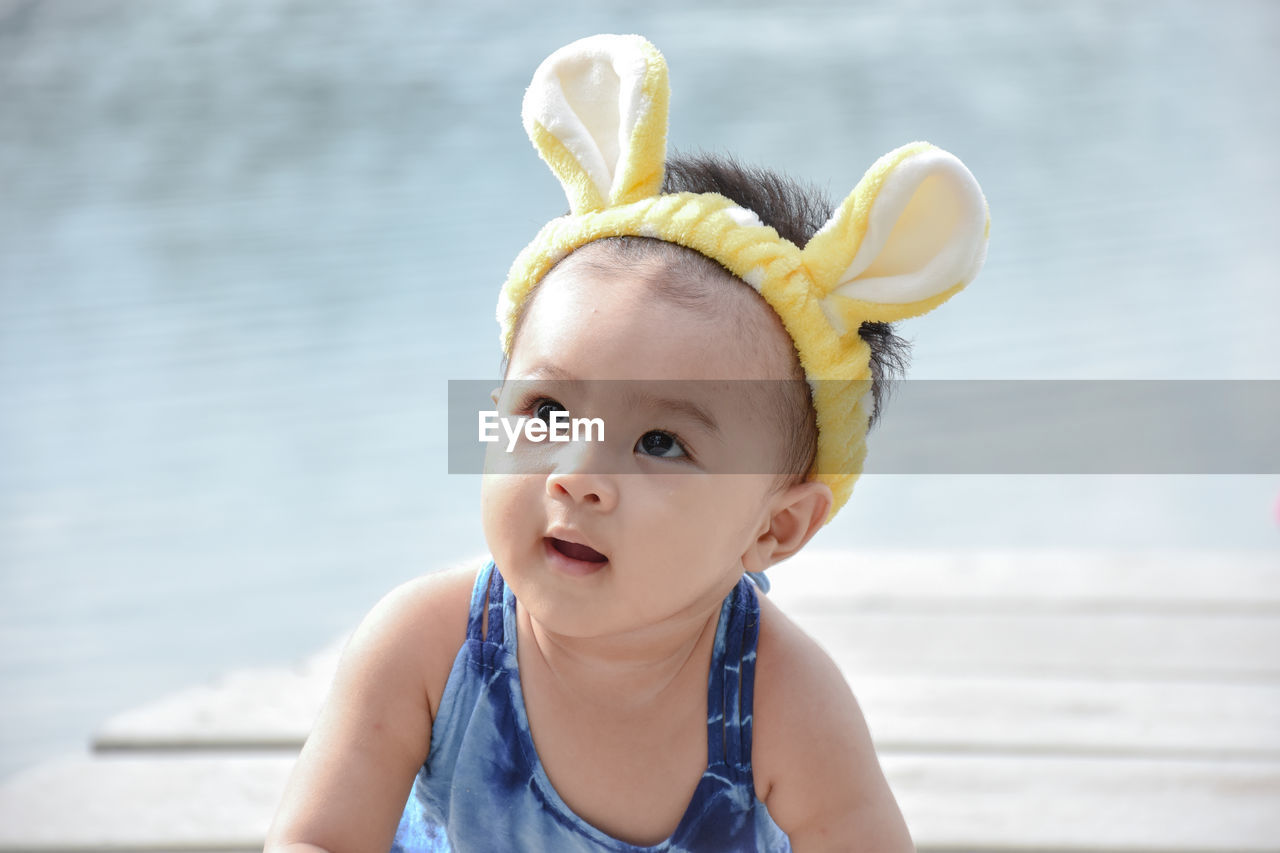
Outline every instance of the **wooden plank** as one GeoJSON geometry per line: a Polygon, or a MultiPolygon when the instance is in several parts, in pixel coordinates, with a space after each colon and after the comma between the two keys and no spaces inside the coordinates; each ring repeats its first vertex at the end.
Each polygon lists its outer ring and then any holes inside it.
{"type": "Polygon", "coordinates": [[[1280,677],[1280,616],[1113,613],[1071,614],[1029,610],[986,612],[957,608],[957,612],[914,612],[850,611],[840,600],[792,608],[790,615],[831,654],[855,685],[863,676],[904,674],[1055,677],[1095,679],[1178,680],[1277,682],[1280,677]]]}
{"type": "MultiPolygon", "coordinates": [[[[921,850],[1244,851],[1275,850],[1280,831],[1280,761],[1244,762],[888,754],[881,759],[921,850]]],[[[281,757],[239,756],[214,760],[172,756],[140,759],[116,757],[67,759],[22,774],[0,787],[0,851],[78,851],[108,848],[116,850],[259,850],[293,759],[281,757]]]]}
{"type": "Polygon", "coordinates": [[[997,850],[1002,851],[1164,851],[1183,853],[1214,851],[1276,851],[1280,846],[1280,763],[1035,757],[889,754],[881,756],[883,767],[921,851],[997,850]]]}
{"type": "Polygon", "coordinates": [[[100,752],[125,750],[300,749],[328,690],[344,638],[297,667],[249,669],[232,673],[214,684],[191,688],[113,717],[104,724],[93,737],[93,748],[100,752]]]}
{"type": "MultiPolygon", "coordinates": [[[[1014,678],[865,674],[851,680],[880,749],[964,751],[1280,758],[1280,684],[1178,682],[1028,677],[1014,678]]],[[[328,668],[317,665],[305,679],[291,671],[257,670],[232,676],[215,688],[197,688],[116,717],[101,729],[96,741],[98,751],[300,749],[328,682],[328,668]]]]}
{"type": "Polygon", "coordinates": [[[0,785],[0,851],[161,850],[261,850],[273,813],[295,759],[291,756],[227,755],[215,759],[166,756],[143,759],[76,756],[54,761],[24,772],[0,785]]]}
{"type": "MultiPolygon", "coordinates": [[[[1051,600],[999,601],[998,596],[1026,581],[1006,564],[974,558],[976,566],[1005,565],[1005,570],[982,569],[991,596],[975,599],[972,584],[962,583],[951,603],[937,608],[916,597],[925,589],[933,597],[946,583],[901,573],[877,582],[898,584],[901,596],[896,603],[877,597],[859,599],[856,593],[818,596],[777,591],[791,615],[830,651],[871,714],[887,721],[880,727],[887,743],[957,750],[966,742],[1004,750],[1199,751],[1215,755],[1237,755],[1248,749],[1251,737],[1262,751],[1275,749],[1277,684],[1280,671],[1280,616],[1257,611],[1195,613],[1186,608],[1157,612],[1099,608],[1090,603],[1101,591],[1077,599],[1078,609],[1068,609],[1051,600]]],[[[197,688],[112,718],[94,738],[97,749],[185,749],[298,748],[305,737],[329,682],[340,643],[298,668],[241,672],[214,686],[197,688]]],[[[956,562],[899,553],[902,564],[932,574],[956,562]]],[[[1280,571],[1262,572],[1260,563],[1246,564],[1256,587],[1265,587],[1280,571]]],[[[836,560],[815,562],[815,571],[830,571],[836,560]]],[[[1099,570],[1093,581],[1105,583],[1112,575],[1099,570]]],[[[843,553],[845,564],[858,558],[859,553],[843,553]]],[[[1053,558],[1030,566],[1056,565],[1053,558]]]]}
{"type": "Polygon", "coordinates": [[[1078,680],[1039,678],[1011,679],[899,676],[868,676],[852,683],[879,751],[1163,757],[1280,760],[1280,684],[1222,684],[1078,680]]]}
{"type": "MultiPolygon", "coordinates": [[[[1280,659],[1279,571],[1270,556],[1181,555],[1164,564],[1145,555],[838,553],[811,555],[773,571],[774,599],[832,653],[861,699],[886,769],[922,850],[1254,851],[1280,848],[1280,659]]],[[[125,751],[29,772],[0,787],[0,850],[171,849],[258,849],[292,756],[241,755],[231,748],[265,744],[291,750],[299,746],[329,682],[337,646],[296,669],[245,672],[116,718],[98,736],[99,749],[125,751]],[[202,758],[153,750],[221,749],[202,758]],[[71,834],[63,830],[70,808],[78,812],[71,834]]]]}
{"type": "Polygon", "coordinates": [[[1076,610],[1083,604],[1104,608],[1190,609],[1199,612],[1276,612],[1280,607],[1280,553],[1250,551],[1108,551],[1018,550],[932,551],[885,549],[806,549],[768,572],[774,587],[770,596],[783,605],[805,599],[823,601],[833,596],[886,609],[939,603],[951,606],[958,602],[1030,604],[1076,610]]]}

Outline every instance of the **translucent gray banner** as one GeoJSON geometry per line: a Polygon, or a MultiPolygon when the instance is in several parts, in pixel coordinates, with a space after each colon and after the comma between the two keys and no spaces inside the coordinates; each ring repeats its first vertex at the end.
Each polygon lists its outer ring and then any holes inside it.
{"type": "MultiPolygon", "coordinates": [[[[1280,474],[1280,380],[906,380],[893,386],[879,421],[869,435],[865,474],[1280,474]]],[[[741,441],[744,425],[758,424],[781,442],[786,428],[781,409],[787,399],[785,383],[770,381],[656,381],[603,380],[551,383],[449,380],[448,471],[457,474],[482,474],[489,451],[491,468],[506,470],[521,453],[531,454],[529,472],[549,463],[550,455],[604,437],[601,450],[582,457],[601,470],[633,471],[627,454],[649,429],[679,432],[683,423],[703,444],[741,441]],[[538,413],[553,424],[518,426],[517,403],[528,398],[545,401],[538,413]],[[489,396],[502,387],[501,407],[489,396]],[[480,440],[487,422],[489,442],[480,440]],[[567,440],[553,441],[557,429],[567,440]]],[[[780,474],[784,456],[746,443],[732,454],[719,453],[722,472],[780,474]]]]}

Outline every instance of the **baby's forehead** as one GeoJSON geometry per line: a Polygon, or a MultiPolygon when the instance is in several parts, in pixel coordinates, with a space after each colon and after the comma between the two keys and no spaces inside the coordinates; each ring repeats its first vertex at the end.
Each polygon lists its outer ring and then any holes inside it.
{"type": "Polygon", "coordinates": [[[563,276],[583,276],[600,284],[590,292],[591,304],[614,307],[652,299],[697,320],[698,333],[703,339],[736,351],[746,374],[753,377],[793,378],[800,369],[794,346],[780,318],[757,291],[717,262],[681,245],[645,238],[625,237],[595,241],[577,249],[545,276],[538,289],[563,276]],[[611,286],[625,281],[626,286],[611,286]]]}

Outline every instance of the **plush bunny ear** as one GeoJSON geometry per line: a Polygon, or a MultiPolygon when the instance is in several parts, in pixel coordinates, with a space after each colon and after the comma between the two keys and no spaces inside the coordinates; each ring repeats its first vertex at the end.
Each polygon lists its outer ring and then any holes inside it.
{"type": "Polygon", "coordinates": [[[522,113],[524,126],[535,147],[560,180],[574,215],[623,204],[656,195],[660,191],[664,169],[669,91],[665,61],[654,46],[638,35],[598,35],[576,41],[554,52],[539,66],[524,99],[522,113]]]}
{"type": "Polygon", "coordinates": [[[855,329],[864,321],[892,321],[922,314],[948,299],[975,276],[985,260],[989,220],[985,199],[973,175],[956,157],[926,143],[915,143],[893,151],[876,162],[824,227],[808,243],[801,254],[823,293],[823,310],[841,332],[855,329]]]}

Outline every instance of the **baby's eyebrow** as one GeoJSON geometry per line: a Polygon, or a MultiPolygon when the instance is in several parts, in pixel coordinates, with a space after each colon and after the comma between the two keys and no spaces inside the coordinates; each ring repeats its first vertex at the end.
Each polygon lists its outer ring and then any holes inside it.
{"type": "Polygon", "coordinates": [[[567,371],[553,364],[539,364],[530,369],[527,373],[517,378],[518,381],[523,381],[545,379],[551,379],[562,382],[572,388],[580,387],[583,381],[567,371]]]}
{"type": "Polygon", "coordinates": [[[683,398],[675,398],[661,397],[646,391],[636,390],[629,390],[626,396],[627,406],[657,408],[675,411],[700,423],[710,431],[718,436],[720,432],[718,424],[704,408],[691,400],[683,398]]]}

